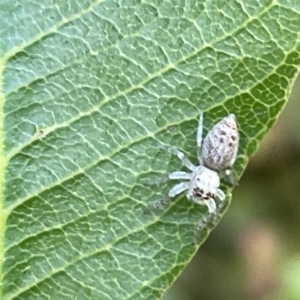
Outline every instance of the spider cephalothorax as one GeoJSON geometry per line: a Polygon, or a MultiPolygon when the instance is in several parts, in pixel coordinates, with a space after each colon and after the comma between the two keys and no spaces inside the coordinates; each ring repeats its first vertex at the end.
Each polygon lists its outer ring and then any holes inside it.
{"type": "MultiPolygon", "coordinates": [[[[203,166],[197,166],[194,170],[191,176],[190,185],[189,190],[187,194],[187,198],[192,201],[199,204],[203,204],[207,201],[214,198],[217,193],[218,195],[218,189],[220,182],[218,174],[214,171],[207,168],[203,166]]],[[[213,205],[212,201],[210,205],[207,204],[211,213],[215,209],[213,208],[214,204],[213,205]]]]}

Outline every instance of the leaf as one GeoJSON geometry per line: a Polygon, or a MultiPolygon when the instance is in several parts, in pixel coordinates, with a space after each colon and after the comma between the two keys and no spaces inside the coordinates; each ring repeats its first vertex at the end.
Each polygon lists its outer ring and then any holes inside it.
{"type": "MultiPolygon", "coordinates": [[[[241,176],[249,158],[257,149],[260,141],[273,124],[286,101],[300,61],[299,25],[300,19],[300,7],[297,1],[195,1],[148,2],[130,1],[117,2],[111,1],[25,2],[3,0],[1,4],[1,65],[2,157],[1,178],[2,191],[1,227],[3,299],[157,299],[175,279],[198,248],[191,243],[195,224],[207,209],[188,203],[184,196],[176,198],[165,210],[149,215],[142,214],[148,204],[165,194],[173,183],[149,187],[143,182],[182,168],[181,162],[156,148],[157,141],[180,148],[196,163],[195,136],[199,112],[204,111],[205,133],[217,121],[230,113],[235,113],[239,124],[241,140],[238,158],[233,170],[237,177],[241,176]]],[[[221,187],[227,191],[227,207],[230,201],[230,188],[224,182],[221,187]]],[[[199,243],[203,243],[211,229],[201,232],[199,243]]]]}

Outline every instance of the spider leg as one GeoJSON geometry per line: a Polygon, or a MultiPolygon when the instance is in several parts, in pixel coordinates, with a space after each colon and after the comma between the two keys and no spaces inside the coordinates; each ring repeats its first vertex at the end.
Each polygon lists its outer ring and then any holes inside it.
{"type": "Polygon", "coordinates": [[[216,212],[216,204],[213,198],[209,198],[208,200],[204,200],[205,205],[208,207],[208,210],[210,214],[212,214],[216,212]]]}
{"type": "Polygon", "coordinates": [[[226,182],[233,186],[237,185],[237,182],[234,177],[233,171],[230,169],[227,169],[219,171],[219,176],[220,178],[224,178],[226,182]]]}
{"type": "Polygon", "coordinates": [[[171,198],[175,196],[188,189],[189,187],[189,183],[187,182],[182,182],[177,184],[169,191],[168,196],[171,198]]]}
{"type": "Polygon", "coordinates": [[[227,169],[226,171],[225,169],[225,173],[228,179],[229,183],[233,186],[237,185],[237,182],[235,178],[232,170],[231,169],[227,169]]]}
{"type": "Polygon", "coordinates": [[[175,171],[169,174],[165,174],[164,176],[156,178],[149,180],[144,181],[144,185],[148,186],[155,185],[159,185],[159,184],[167,182],[170,179],[177,179],[190,180],[191,176],[191,173],[189,173],[182,171],[175,171]]]}
{"type": "Polygon", "coordinates": [[[146,209],[144,210],[144,214],[148,214],[152,211],[155,210],[162,209],[169,203],[170,199],[170,198],[167,194],[166,196],[148,205],[146,209]]]}
{"type": "Polygon", "coordinates": [[[205,217],[200,218],[197,223],[194,231],[193,242],[194,243],[196,244],[198,240],[200,232],[205,228],[208,223],[212,223],[211,222],[214,217],[215,213],[211,213],[213,214],[210,214],[205,217]]]}
{"type": "Polygon", "coordinates": [[[161,209],[163,208],[170,202],[171,198],[179,194],[189,188],[189,183],[187,182],[183,182],[175,185],[169,192],[166,196],[148,205],[144,212],[144,213],[148,213],[154,210],[161,209]]]}
{"type": "Polygon", "coordinates": [[[197,134],[196,138],[197,146],[197,153],[198,159],[200,163],[200,165],[203,165],[202,158],[202,153],[201,148],[202,144],[203,126],[203,114],[201,111],[200,114],[198,124],[197,134]]]}
{"type": "Polygon", "coordinates": [[[177,179],[190,180],[191,176],[191,175],[192,174],[181,171],[175,171],[171,173],[168,176],[169,179],[177,179]]]}
{"type": "Polygon", "coordinates": [[[226,198],[226,196],[224,192],[220,189],[218,189],[216,195],[221,201],[221,202],[218,206],[216,211],[216,215],[214,219],[213,218],[213,222],[214,224],[217,220],[217,217],[223,209],[226,202],[224,201],[226,198]]]}
{"type": "Polygon", "coordinates": [[[142,183],[146,186],[159,185],[166,182],[170,179],[168,174],[165,174],[166,175],[152,179],[146,180],[142,183]]]}
{"type": "Polygon", "coordinates": [[[182,162],[186,167],[192,171],[196,168],[184,154],[180,151],[172,147],[165,146],[161,144],[158,144],[158,147],[168,152],[177,156],[182,162]]]}
{"type": "Polygon", "coordinates": [[[216,196],[223,202],[225,200],[226,196],[224,192],[220,189],[217,189],[216,196]]]}
{"type": "Polygon", "coordinates": [[[207,216],[200,218],[196,225],[194,232],[193,241],[196,244],[200,233],[208,223],[214,223],[216,219],[217,215],[217,207],[215,202],[213,198],[209,198],[208,200],[204,200],[204,204],[208,207],[209,214],[207,216]]]}

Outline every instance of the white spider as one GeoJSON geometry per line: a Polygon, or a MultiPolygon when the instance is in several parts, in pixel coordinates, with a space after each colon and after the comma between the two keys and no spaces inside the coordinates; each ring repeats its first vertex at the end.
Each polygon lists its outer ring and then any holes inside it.
{"type": "MultiPolygon", "coordinates": [[[[215,219],[223,206],[217,207],[214,198],[217,197],[223,203],[226,197],[223,191],[219,188],[220,184],[220,178],[217,172],[227,169],[225,174],[230,175],[228,168],[232,166],[236,158],[238,148],[239,136],[234,114],[231,114],[220,121],[211,128],[204,140],[202,145],[203,113],[201,113],[199,119],[196,141],[197,141],[197,153],[199,166],[193,165],[187,157],[180,151],[174,148],[161,145],[158,146],[164,149],[171,153],[175,154],[192,173],[188,173],[183,171],[174,171],[168,175],[168,179],[187,180],[187,181],[176,184],[169,192],[167,197],[153,204],[152,207],[164,206],[171,198],[187,190],[186,196],[189,200],[198,204],[207,205],[210,218],[215,219]]],[[[195,239],[197,239],[198,234],[209,220],[204,218],[198,221],[195,232],[195,239]]]]}

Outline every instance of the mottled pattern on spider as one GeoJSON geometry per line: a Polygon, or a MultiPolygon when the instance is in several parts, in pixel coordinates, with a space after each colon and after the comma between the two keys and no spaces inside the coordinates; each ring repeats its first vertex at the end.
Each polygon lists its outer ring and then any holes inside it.
{"type": "Polygon", "coordinates": [[[214,198],[218,197],[222,203],[225,199],[225,193],[219,188],[220,184],[220,178],[217,172],[225,170],[227,175],[229,175],[231,166],[234,164],[236,157],[238,148],[239,138],[238,130],[234,114],[231,114],[221,120],[210,129],[202,144],[203,114],[200,114],[196,140],[197,144],[197,154],[199,162],[198,166],[193,165],[188,158],[180,151],[174,148],[161,145],[159,147],[166,150],[171,153],[177,155],[184,165],[193,172],[189,173],[182,171],[176,171],[169,174],[168,179],[186,180],[175,185],[168,193],[168,197],[156,202],[152,207],[157,207],[165,205],[170,199],[184,191],[187,191],[186,195],[189,200],[198,204],[207,205],[210,218],[204,219],[200,219],[196,227],[195,236],[212,217],[216,217],[219,212],[214,198]]]}

